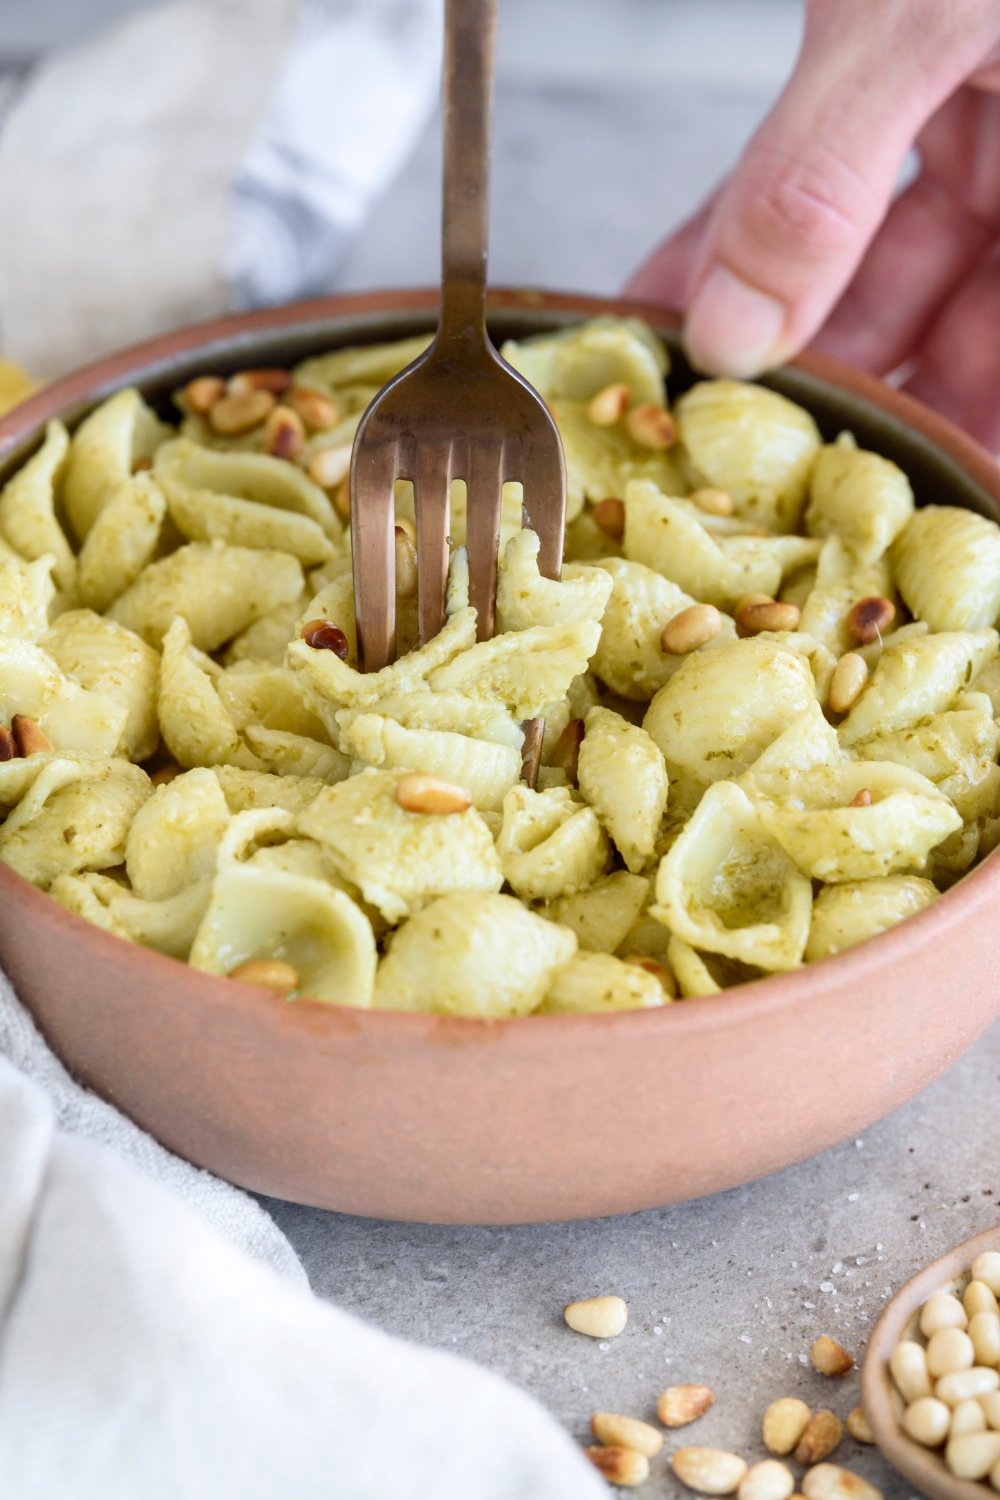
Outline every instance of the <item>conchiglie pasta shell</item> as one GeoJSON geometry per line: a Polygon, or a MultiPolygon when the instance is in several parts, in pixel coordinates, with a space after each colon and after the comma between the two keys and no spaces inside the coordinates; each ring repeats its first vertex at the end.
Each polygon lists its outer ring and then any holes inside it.
{"type": "Polygon", "coordinates": [[[932,632],[975,631],[994,625],[1000,612],[1000,527],[994,522],[960,507],[926,506],[914,514],[893,547],[892,558],[900,593],[914,617],[927,622],[932,632]]]}

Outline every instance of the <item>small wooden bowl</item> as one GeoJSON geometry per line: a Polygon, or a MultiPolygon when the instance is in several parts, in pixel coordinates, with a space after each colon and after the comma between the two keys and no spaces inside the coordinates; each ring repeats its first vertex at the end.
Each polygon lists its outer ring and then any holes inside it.
{"type": "Polygon", "coordinates": [[[996,1500],[996,1491],[987,1483],[959,1479],[946,1468],[942,1449],[930,1449],[912,1440],[900,1424],[904,1406],[889,1371],[889,1359],[900,1340],[913,1331],[922,1305],[937,1291],[961,1291],[969,1281],[971,1264],[982,1252],[1000,1250],[1000,1225],[969,1239],[926,1267],[903,1286],[887,1304],[871,1335],[862,1371],[862,1403],[877,1446],[887,1460],[933,1500],[996,1500]]]}

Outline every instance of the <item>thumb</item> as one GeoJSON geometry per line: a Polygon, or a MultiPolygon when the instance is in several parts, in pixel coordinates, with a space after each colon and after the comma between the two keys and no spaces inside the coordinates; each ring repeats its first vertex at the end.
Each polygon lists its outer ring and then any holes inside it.
{"type": "Polygon", "coordinates": [[[692,271],[684,337],[693,364],[714,373],[746,378],[782,362],[810,341],[846,287],[890,204],[904,155],[924,122],[965,76],[987,48],[984,27],[967,27],[958,35],[949,8],[916,0],[923,15],[915,19],[913,0],[811,0],[801,55],[784,93],[747,148],[737,170],[722,191],[692,271]]]}

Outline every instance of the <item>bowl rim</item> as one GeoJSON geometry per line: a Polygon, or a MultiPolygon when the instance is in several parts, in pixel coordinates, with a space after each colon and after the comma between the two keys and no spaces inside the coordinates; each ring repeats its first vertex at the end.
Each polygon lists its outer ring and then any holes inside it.
{"type": "MultiPolygon", "coordinates": [[[[1000,896],[1000,853],[997,849],[924,910],[895,927],[825,960],[765,977],[727,991],[649,1010],[494,1018],[356,1008],[302,997],[282,1010],[283,1024],[313,1035],[363,1030],[374,1039],[408,1045],[417,1034],[431,1032],[459,1044],[487,1035],[544,1037],[552,1027],[567,1042],[573,1034],[627,1029],[638,1038],[649,1028],[673,1027],[676,1034],[730,1026],[737,1006],[741,1022],[752,1021],[804,999],[802,979],[808,975],[807,998],[816,1005],[829,993],[864,986],[872,972],[890,969],[911,945],[946,941],[950,929],[1000,896]]],[[[229,360],[242,341],[251,352],[256,334],[303,328],[338,318],[370,317],[374,328],[388,313],[431,312],[440,304],[438,288],[406,288],[327,297],[200,322],[116,351],[55,380],[0,417],[0,464],[20,445],[42,436],[45,423],[81,403],[93,406],[125,385],[150,383],[182,355],[211,355],[225,344],[229,360]]],[[[948,455],[1000,506],[1000,467],[982,446],[939,414],[881,380],[809,350],[787,366],[859,398],[948,455]]],[[[642,318],[657,329],[677,331],[682,319],[673,309],[638,301],[518,288],[490,288],[486,310],[548,311],[587,318],[607,314],[642,318]]],[[[0,861],[0,897],[32,910],[42,922],[69,923],[97,963],[127,942],[64,908],[0,861]]],[[[153,950],[129,944],[137,962],[159,967],[166,982],[181,969],[207,1002],[244,1008],[262,995],[258,988],[206,973],[153,950]]]]}

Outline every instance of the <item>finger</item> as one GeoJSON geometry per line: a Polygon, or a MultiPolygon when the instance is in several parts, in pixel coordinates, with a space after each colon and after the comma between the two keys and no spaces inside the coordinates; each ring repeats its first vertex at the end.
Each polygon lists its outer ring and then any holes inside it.
{"type": "Polygon", "coordinates": [[[623,290],[626,297],[680,309],[686,305],[693,268],[713,212],[721,192],[719,187],[694,215],[653,251],[631,276],[623,290]]]}
{"type": "Polygon", "coordinates": [[[993,452],[1000,451],[1000,264],[994,257],[977,267],[945,306],[918,351],[919,367],[905,389],[956,422],[993,452]]]}
{"type": "Polygon", "coordinates": [[[781,99],[755,136],[721,198],[694,271],[685,335],[693,361],[705,368],[742,377],[755,374],[789,356],[814,335],[848,283],[890,203],[904,153],[924,123],[971,69],[970,36],[981,57],[987,49],[983,29],[970,26],[959,36],[948,8],[923,5],[920,18],[902,0],[813,0],[799,63],[781,99]]]}

